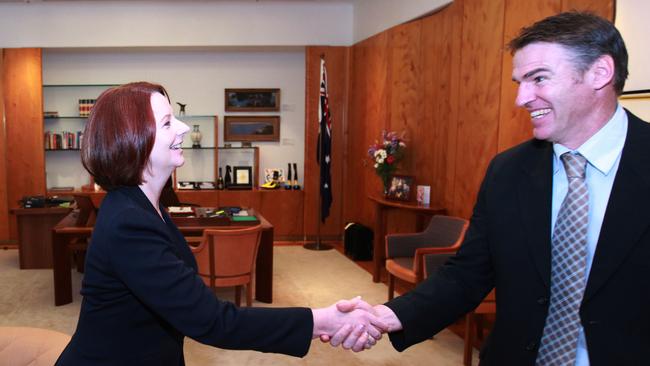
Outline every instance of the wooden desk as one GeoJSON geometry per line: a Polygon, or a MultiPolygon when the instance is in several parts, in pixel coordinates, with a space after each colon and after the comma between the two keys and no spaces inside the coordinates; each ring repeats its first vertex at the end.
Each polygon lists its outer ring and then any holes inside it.
{"type": "Polygon", "coordinates": [[[20,269],[35,269],[52,268],[52,254],[51,229],[72,210],[71,208],[55,207],[49,207],[45,208],[15,208],[9,211],[17,217],[19,261],[20,269]]]}
{"type": "MultiPolygon", "coordinates": [[[[385,219],[384,213],[389,210],[400,209],[414,212],[419,215],[430,216],[438,214],[446,214],[445,208],[420,205],[408,202],[388,200],[387,199],[374,196],[367,196],[375,205],[375,228],[373,248],[373,282],[379,282],[381,277],[380,274],[385,265],[385,238],[386,234],[385,219]]],[[[418,230],[422,230],[422,225],[418,225],[418,230]]]]}
{"type": "MultiPolygon", "coordinates": [[[[55,302],[56,306],[67,304],[72,302],[71,267],[70,262],[68,244],[73,237],[83,239],[91,237],[93,228],[85,227],[72,227],[76,219],[76,212],[73,212],[63,218],[52,231],[53,270],[55,302]]],[[[256,264],[255,297],[259,302],[272,303],[273,271],[273,245],[274,231],[273,226],[263,217],[255,212],[263,228],[256,264]]],[[[202,235],[202,231],[211,226],[179,226],[179,230],[185,235],[191,235],[198,236],[202,235]]],[[[240,225],[213,226],[221,229],[240,228],[240,225]]]]}

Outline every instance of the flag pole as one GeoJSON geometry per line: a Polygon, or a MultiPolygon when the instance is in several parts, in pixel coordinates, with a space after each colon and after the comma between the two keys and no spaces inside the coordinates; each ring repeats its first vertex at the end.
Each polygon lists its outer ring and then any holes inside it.
{"type": "MultiPolygon", "coordinates": [[[[319,186],[318,193],[319,200],[317,220],[317,233],[316,238],[314,242],[306,243],[302,246],[306,249],[318,251],[329,250],[334,248],[330,245],[322,243],[321,238],[322,209],[323,200],[322,195],[320,189],[321,189],[320,185],[322,180],[322,169],[320,169],[320,165],[322,164],[323,154],[323,140],[324,131],[322,131],[322,123],[321,116],[319,116],[319,133],[318,138],[319,155],[319,186]]],[[[319,59],[324,60],[325,59],[325,55],[321,54],[319,59]]],[[[320,102],[320,95],[319,97],[319,104],[320,102]]]]}

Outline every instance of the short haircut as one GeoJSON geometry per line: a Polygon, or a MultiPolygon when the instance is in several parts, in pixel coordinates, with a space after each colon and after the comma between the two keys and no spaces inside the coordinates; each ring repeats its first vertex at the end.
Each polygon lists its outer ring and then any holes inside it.
{"type": "Polygon", "coordinates": [[[612,57],[615,66],[614,89],[618,95],[622,93],[628,74],[628,54],[623,40],[620,34],[613,24],[607,20],[592,13],[572,11],[548,17],[535,23],[529,27],[522,28],[518,36],[509,42],[508,47],[513,54],[517,51],[532,43],[543,42],[560,44],[571,50],[576,55],[574,62],[578,70],[584,72],[601,56],[608,55],[612,57]]]}
{"type": "Polygon", "coordinates": [[[85,129],[81,149],[81,159],[84,167],[101,187],[106,190],[111,190],[121,186],[136,186],[143,183],[143,172],[146,166],[155,141],[156,131],[155,119],[151,105],[151,94],[160,93],[169,99],[166,90],[161,85],[144,82],[134,82],[106,90],[98,98],[93,107],[85,129]]]}

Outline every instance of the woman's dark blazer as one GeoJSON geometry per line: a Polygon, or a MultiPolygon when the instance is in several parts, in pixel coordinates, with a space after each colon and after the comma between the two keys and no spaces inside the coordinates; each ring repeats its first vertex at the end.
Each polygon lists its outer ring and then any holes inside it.
{"type": "Polygon", "coordinates": [[[77,328],[70,342],[58,360],[56,365],[184,365],[183,348],[184,335],[203,343],[226,349],[245,349],[301,356],[306,354],[310,346],[313,324],[311,310],[304,308],[289,309],[237,308],[232,303],[219,301],[197,274],[197,264],[184,238],[165,212],[163,221],[139,187],[123,187],[109,192],[102,203],[86,258],[86,263],[81,292],[83,299],[77,328]]]}

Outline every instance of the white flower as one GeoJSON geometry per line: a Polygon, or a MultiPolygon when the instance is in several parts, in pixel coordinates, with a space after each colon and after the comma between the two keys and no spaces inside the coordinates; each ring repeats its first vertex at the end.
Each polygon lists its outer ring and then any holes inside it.
{"type": "Polygon", "coordinates": [[[378,164],[376,162],[374,165],[374,168],[378,168],[378,164]]]}
{"type": "Polygon", "coordinates": [[[383,149],[380,149],[376,151],[374,155],[375,159],[376,162],[380,164],[384,163],[384,159],[385,160],[387,156],[387,152],[383,149]]]}

